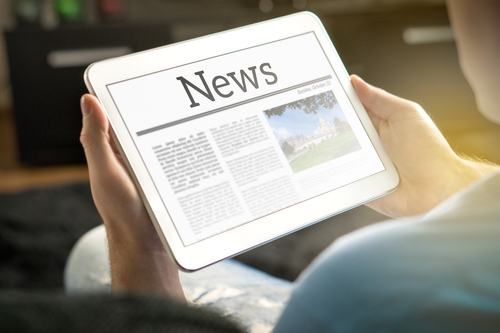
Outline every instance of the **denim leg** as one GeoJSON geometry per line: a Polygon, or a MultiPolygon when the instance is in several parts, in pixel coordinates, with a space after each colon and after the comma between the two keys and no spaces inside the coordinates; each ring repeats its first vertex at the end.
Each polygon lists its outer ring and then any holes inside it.
{"type": "Polygon", "coordinates": [[[228,259],[193,273],[187,273],[181,272],[180,277],[187,298],[195,304],[212,306],[225,315],[230,316],[245,327],[251,332],[270,332],[277,321],[290,297],[293,287],[292,282],[277,278],[234,260],[228,259]]]}
{"type": "MultiPolygon", "coordinates": [[[[187,300],[196,305],[210,307],[219,311],[222,315],[230,317],[239,322],[251,332],[270,332],[274,326],[290,296],[294,283],[272,276],[234,260],[228,259],[192,273],[180,272],[180,278],[187,300]]],[[[87,232],[75,245],[71,252],[66,264],[64,276],[65,289],[68,294],[111,292],[111,284],[108,251],[104,226],[101,225],[87,232]]]]}
{"type": "Polygon", "coordinates": [[[111,284],[108,249],[104,225],[100,225],[92,229],[82,236],[74,246],[67,260],[64,272],[64,286],[66,294],[96,293],[107,292],[111,292],[111,284]]]}

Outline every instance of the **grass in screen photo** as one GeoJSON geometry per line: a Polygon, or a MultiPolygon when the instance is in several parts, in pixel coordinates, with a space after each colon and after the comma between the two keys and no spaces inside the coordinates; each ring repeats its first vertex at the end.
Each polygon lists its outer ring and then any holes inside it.
{"type": "Polygon", "coordinates": [[[267,120],[278,142],[294,173],[299,172],[348,154],[361,149],[360,145],[332,91],[328,91],[270,109],[264,111],[267,120]]]}

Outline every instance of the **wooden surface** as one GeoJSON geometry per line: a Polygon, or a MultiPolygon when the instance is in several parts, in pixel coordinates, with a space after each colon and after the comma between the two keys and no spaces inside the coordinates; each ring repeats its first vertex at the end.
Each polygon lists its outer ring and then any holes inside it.
{"type": "Polygon", "coordinates": [[[16,192],[32,188],[61,185],[67,183],[84,181],[88,181],[88,171],[86,165],[75,165],[42,167],[33,167],[23,166],[19,164],[17,156],[17,146],[14,121],[11,110],[4,108],[0,110],[0,193],[16,192]]]}

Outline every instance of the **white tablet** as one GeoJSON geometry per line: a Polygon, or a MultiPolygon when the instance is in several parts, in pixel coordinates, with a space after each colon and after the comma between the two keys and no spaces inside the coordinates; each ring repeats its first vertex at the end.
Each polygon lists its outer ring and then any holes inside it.
{"type": "Polygon", "coordinates": [[[399,178],[366,112],[355,93],[347,72],[320,21],[314,14],[304,12],[244,27],[93,64],[86,70],[85,79],[88,89],[99,98],[106,111],[123,154],[149,213],[164,244],[180,268],[186,271],[193,271],[250,249],[393,191],[398,186],[399,178]]]}

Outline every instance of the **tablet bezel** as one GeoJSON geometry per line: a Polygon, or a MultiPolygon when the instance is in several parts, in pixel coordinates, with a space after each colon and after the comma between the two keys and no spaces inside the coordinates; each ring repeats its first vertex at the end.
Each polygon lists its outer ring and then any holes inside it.
{"type": "Polygon", "coordinates": [[[389,193],[397,188],[399,179],[396,169],[388,156],[370,119],[355,92],[348,74],[322,24],[313,13],[303,12],[195,39],[92,64],[85,72],[85,82],[90,92],[98,97],[106,111],[122,153],[147,209],[163,243],[180,269],[187,271],[193,271],[238,254],[379,197],[389,193]],[[297,35],[313,30],[332,67],[386,170],[313,198],[187,246],[184,245],[168,213],[152,179],[116,106],[106,87],[113,83],[172,68],[204,59],[297,35]]]}

